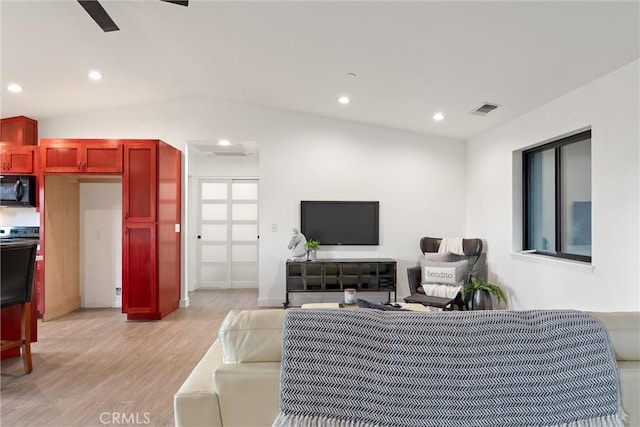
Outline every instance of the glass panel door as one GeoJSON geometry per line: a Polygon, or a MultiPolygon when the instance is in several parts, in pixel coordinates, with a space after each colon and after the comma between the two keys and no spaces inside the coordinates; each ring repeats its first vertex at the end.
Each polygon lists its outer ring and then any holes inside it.
{"type": "Polygon", "coordinates": [[[258,184],[257,180],[228,179],[224,180],[203,180],[198,180],[199,214],[199,238],[197,244],[198,275],[197,279],[198,287],[215,287],[222,288],[245,287],[257,287],[258,233],[258,184]]]}
{"type": "Polygon", "coordinates": [[[231,262],[231,269],[230,274],[232,287],[257,287],[258,257],[258,180],[237,180],[233,179],[230,184],[231,196],[230,214],[231,218],[231,240],[230,244],[231,262]]]}

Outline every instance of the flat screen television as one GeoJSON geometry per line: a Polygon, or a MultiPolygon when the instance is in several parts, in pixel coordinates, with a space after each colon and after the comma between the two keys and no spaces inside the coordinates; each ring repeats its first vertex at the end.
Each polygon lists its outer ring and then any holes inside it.
{"type": "Polygon", "coordinates": [[[379,245],[379,201],[301,201],[301,231],[308,240],[317,240],[322,245],[379,245]]]}

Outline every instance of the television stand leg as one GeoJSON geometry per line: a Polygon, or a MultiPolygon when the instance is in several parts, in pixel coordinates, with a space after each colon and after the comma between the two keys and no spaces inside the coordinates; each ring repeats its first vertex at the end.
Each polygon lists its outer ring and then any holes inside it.
{"type": "Polygon", "coordinates": [[[289,306],[289,292],[287,291],[285,295],[286,295],[285,302],[284,301],[283,305],[286,310],[289,306]]]}

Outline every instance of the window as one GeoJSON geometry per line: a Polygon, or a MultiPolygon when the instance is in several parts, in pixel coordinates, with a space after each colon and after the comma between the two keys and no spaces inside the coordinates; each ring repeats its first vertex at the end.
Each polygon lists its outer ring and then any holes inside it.
{"type": "Polygon", "coordinates": [[[591,129],[571,136],[565,137],[523,152],[524,216],[524,250],[551,256],[591,262],[591,129]]]}

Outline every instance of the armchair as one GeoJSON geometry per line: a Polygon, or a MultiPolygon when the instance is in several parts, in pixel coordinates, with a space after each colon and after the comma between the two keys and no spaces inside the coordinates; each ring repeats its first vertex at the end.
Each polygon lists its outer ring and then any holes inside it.
{"type": "MultiPolygon", "coordinates": [[[[407,269],[409,287],[411,294],[409,297],[404,298],[405,302],[418,303],[441,308],[445,310],[453,310],[455,306],[460,310],[464,310],[466,303],[459,292],[454,299],[425,295],[421,285],[422,281],[422,266],[418,265],[407,269]]],[[[481,239],[475,238],[470,239],[463,239],[462,244],[463,254],[451,254],[450,256],[452,261],[466,259],[468,262],[468,274],[465,283],[470,281],[471,276],[480,276],[478,261],[482,253],[483,247],[483,243],[481,239]]],[[[442,238],[426,237],[420,238],[420,248],[422,253],[429,252],[438,252],[442,238]]]]}

